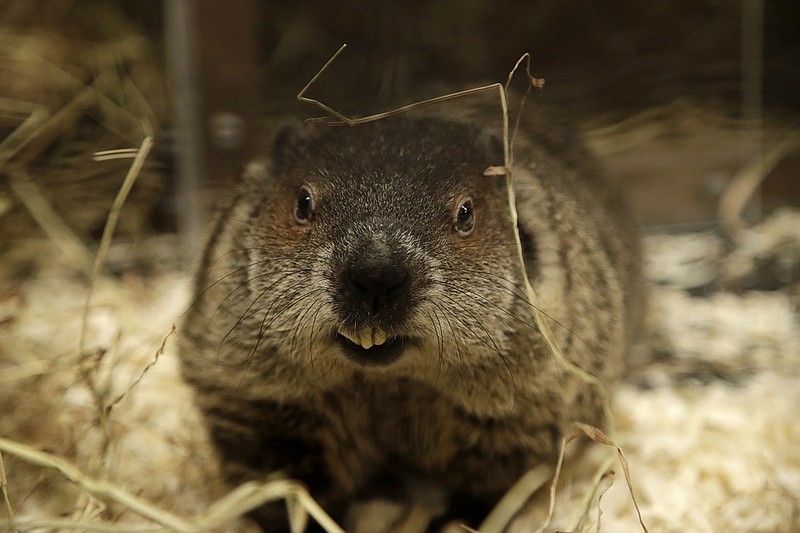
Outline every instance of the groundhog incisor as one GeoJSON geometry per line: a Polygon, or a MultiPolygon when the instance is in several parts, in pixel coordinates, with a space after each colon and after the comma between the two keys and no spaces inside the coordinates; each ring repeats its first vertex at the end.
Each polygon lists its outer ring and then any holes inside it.
{"type": "MultiPolygon", "coordinates": [[[[302,481],[327,512],[340,520],[351,502],[394,487],[402,499],[404,479],[429,479],[447,494],[451,514],[475,525],[525,470],[556,458],[559,441],[575,421],[605,427],[603,404],[595,387],[558,363],[533,319],[522,279],[505,177],[485,170],[504,165],[501,137],[479,120],[446,117],[400,116],[351,127],[309,123],[287,126],[276,137],[270,152],[250,163],[232,194],[218,212],[197,272],[194,301],[181,330],[182,373],[193,388],[230,483],[265,479],[274,472],[302,481]]],[[[540,112],[528,112],[516,142],[513,175],[519,232],[528,277],[562,351],[573,364],[609,383],[619,374],[641,313],[640,262],[636,228],[617,193],[601,177],[594,160],[577,137],[540,112]]],[[[276,502],[252,514],[265,531],[288,531],[285,507],[276,502]]]]}

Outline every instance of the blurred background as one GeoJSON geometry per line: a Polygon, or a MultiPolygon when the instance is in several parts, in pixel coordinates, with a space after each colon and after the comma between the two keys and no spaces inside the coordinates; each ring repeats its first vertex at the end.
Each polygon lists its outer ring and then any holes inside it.
{"type": "Polygon", "coordinates": [[[4,239],[42,229],[28,193],[46,204],[78,242],[97,239],[130,160],[93,161],[93,152],[138,147],[145,135],[154,135],[156,144],[126,206],[120,236],[134,241],[152,232],[182,230],[187,255],[197,248],[210,208],[243,165],[267,141],[271,127],[288,115],[314,116],[319,110],[295,101],[295,96],[343,42],[350,46],[308,92],[335,108],[366,114],[478,84],[504,80],[517,58],[526,51],[532,53],[534,74],[546,79],[546,86],[530,98],[557,104],[583,131],[604,162],[611,178],[623,184],[642,220],[652,228],[713,226],[719,218],[720,199],[743,172],[758,168],[757,193],[740,195],[746,217],[754,219],[779,206],[800,204],[800,151],[796,142],[800,103],[800,5],[796,0],[680,0],[664,3],[612,0],[600,3],[565,0],[513,1],[460,0],[388,2],[300,0],[163,1],[3,0],[0,4],[0,188],[0,233],[4,239]]]}

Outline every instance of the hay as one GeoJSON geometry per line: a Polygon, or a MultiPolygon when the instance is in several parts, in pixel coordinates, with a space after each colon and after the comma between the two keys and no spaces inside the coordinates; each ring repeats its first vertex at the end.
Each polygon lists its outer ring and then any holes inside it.
{"type": "MultiPolygon", "coordinates": [[[[797,300],[790,291],[716,292],[704,298],[689,295],[679,271],[672,277],[660,270],[652,299],[651,340],[660,357],[636,368],[616,393],[617,441],[626,453],[644,521],[652,531],[712,530],[771,531],[797,528],[800,487],[800,428],[796,423],[796,409],[800,402],[800,335],[796,313],[797,300]]],[[[186,274],[169,270],[147,279],[130,274],[121,278],[99,277],[88,318],[85,352],[95,354],[95,382],[105,384],[110,398],[122,397],[108,413],[109,445],[87,385],[78,378],[80,314],[88,285],[53,247],[39,249],[36,256],[44,262],[37,277],[0,298],[3,311],[0,329],[0,434],[69,461],[92,479],[108,483],[190,524],[208,517],[207,510],[224,490],[190,393],[178,378],[176,356],[170,330],[185,308],[188,296],[186,274]]],[[[124,528],[153,527],[121,503],[85,495],[55,473],[44,472],[7,453],[3,454],[11,506],[19,523],[61,520],[54,529],[66,529],[65,517],[124,528]]],[[[590,516],[582,521],[590,529],[597,518],[598,500],[609,477],[592,478],[602,460],[591,455],[584,461],[568,457],[556,497],[551,529],[577,523],[589,501],[590,516]]],[[[625,484],[617,482],[602,497],[604,531],[641,531],[625,484]]],[[[670,263],[669,256],[697,256],[697,239],[715,240],[713,235],[650,236],[646,246],[651,265],[670,263]]],[[[775,218],[792,218],[793,224],[777,224],[771,219],[750,231],[756,236],[772,228],[799,227],[800,212],[782,211],[775,218]]],[[[515,523],[513,531],[533,531],[543,523],[535,510],[515,523]]],[[[220,530],[238,531],[244,524],[230,521],[220,530]]],[[[170,242],[153,241],[151,246],[169,248],[170,242]]],[[[721,248],[708,246],[711,255],[721,248]]]]}
{"type": "MultiPolygon", "coordinates": [[[[51,235],[58,242],[89,242],[102,229],[111,202],[120,186],[128,162],[116,160],[92,162],[92,153],[100,150],[137,146],[143,138],[160,132],[169,115],[164,81],[151,43],[141,36],[121,12],[112,4],[65,3],[47,10],[40,2],[18,3],[0,15],[0,144],[0,203],[5,206],[0,212],[0,245],[7,251],[20,240],[38,236],[50,226],[41,224],[40,214],[25,203],[35,196],[29,192],[34,186],[50,218],[59,218],[73,235],[65,240],[63,234],[51,235]]],[[[126,206],[122,232],[132,238],[142,238],[152,232],[147,217],[155,208],[166,187],[164,172],[153,158],[140,177],[139,185],[126,206]]],[[[68,245],[80,255],[80,246],[68,245]]]]}
{"type": "MultiPolygon", "coordinates": [[[[131,268],[125,241],[111,241],[108,251],[118,276],[104,270],[89,282],[94,246],[91,236],[102,229],[131,161],[122,159],[91,160],[96,151],[136,147],[167,115],[162,85],[148,46],[111,6],[89,8],[108,31],[93,41],[65,32],[46,17],[35,26],[17,24],[19,17],[33,19],[34,7],[16,7],[15,25],[0,23],[0,48],[8,58],[0,66],[0,129],[0,173],[11,178],[0,182],[0,489],[0,529],[119,531],[201,530],[248,531],[254,526],[236,517],[267,500],[286,498],[299,524],[307,519],[328,520],[300,486],[286,481],[246,485],[227,494],[189,389],[180,382],[172,330],[189,303],[188,278],[174,257],[175,237],[152,237],[145,221],[164,184],[158,173],[143,172],[119,215],[123,234],[140,239],[136,268],[131,268]]],[[[648,344],[656,356],[644,357],[615,395],[616,441],[625,452],[642,519],[652,531],[709,530],[751,532],[800,530],[800,430],[795,417],[800,400],[800,333],[797,316],[800,212],[784,209],[753,229],[738,229],[733,251],[714,233],[649,237],[646,245],[653,291],[648,344]],[[766,278],[779,280],[782,290],[725,292],[718,287],[760,286],[766,278]]],[[[591,530],[602,521],[603,531],[642,532],[626,483],[613,482],[616,469],[599,445],[580,457],[567,455],[551,500],[544,493],[510,528],[516,532],[562,529],[591,530]]],[[[597,133],[592,139],[613,152],[627,140],[634,147],[653,124],[652,117],[643,122],[597,133]]],[[[526,494],[542,482],[533,474],[521,483],[526,494]]],[[[502,524],[521,503],[512,501],[510,512],[498,507],[502,524]]]]}

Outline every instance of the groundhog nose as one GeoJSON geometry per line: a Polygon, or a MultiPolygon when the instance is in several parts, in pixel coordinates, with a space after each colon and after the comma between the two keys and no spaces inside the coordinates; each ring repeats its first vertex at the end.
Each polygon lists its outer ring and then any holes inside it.
{"type": "Polygon", "coordinates": [[[351,273],[351,281],[355,294],[372,311],[377,313],[391,303],[395,303],[402,298],[408,285],[408,274],[405,269],[391,265],[383,265],[378,267],[364,268],[355,268],[351,273]]]}
{"type": "Polygon", "coordinates": [[[382,315],[392,315],[405,309],[409,300],[409,292],[411,281],[404,254],[384,246],[371,245],[360,249],[344,271],[344,283],[347,299],[351,307],[371,317],[382,315]]]}

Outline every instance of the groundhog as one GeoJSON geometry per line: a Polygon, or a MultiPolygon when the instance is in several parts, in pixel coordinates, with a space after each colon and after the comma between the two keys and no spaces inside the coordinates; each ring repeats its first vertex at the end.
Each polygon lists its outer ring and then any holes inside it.
{"type": "MultiPolygon", "coordinates": [[[[341,521],[350,503],[376,495],[406,498],[406,480],[426,479],[444,491],[449,507],[442,520],[454,516],[475,527],[502,495],[527,469],[556,460],[560,440],[577,421],[603,428],[607,422],[598,388],[558,363],[532,315],[532,304],[542,310],[566,359],[609,385],[620,373],[643,308],[637,227],[617,192],[603,180],[597,164],[576,135],[545,113],[529,110],[514,144],[513,183],[519,227],[511,216],[507,176],[486,169],[505,165],[501,133],[474,113],[397,116],[350,127],[298,122],[281,129],[269,150],[247,166],[236,188],[218,211],[196,274],[195,299],[183,325],[180,345],[183,376],[193,388],[229,482],[266,479],[275,473],[302,481],[331,517],[341,521]],[[528,302],[515,234],[518,230],[527,274],[538,301],[528,302]]],[[[264,531],[289,531],[284,504],[275,502],[252,513],[264,531]]]]}

